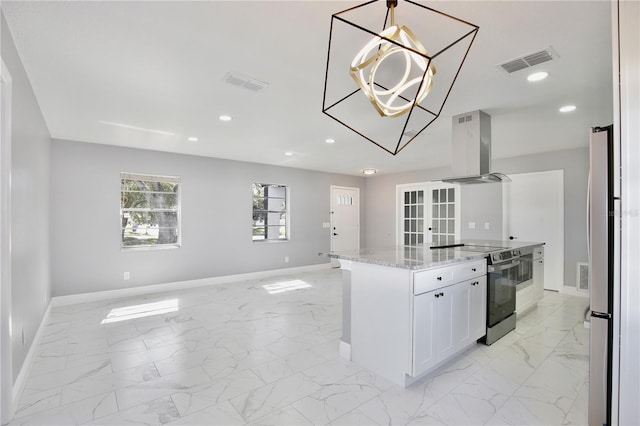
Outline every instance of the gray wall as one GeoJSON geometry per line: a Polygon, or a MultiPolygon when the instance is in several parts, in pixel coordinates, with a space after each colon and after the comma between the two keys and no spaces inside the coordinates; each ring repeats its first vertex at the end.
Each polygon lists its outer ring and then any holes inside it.
{"type": "Polygon", "coordinates": [[[364,232],[366,239],[364,247],[382,247],[395,245],[396,239],[396,184],[425,182],[452,175],[449,168],[439,168],[437,169],[427,169],[418,171],[388,175],[380,175],[367,178],[366,193],[364,197],[367,201],[366,227],[364,232]]]}
{"type": "MultiPolygon", "coordinates": [[[[586,229],[587,187],[589,168],[589,148],[585,147],[576,149],[531,155],[506,159],[497,159],[493,161],[493,169],[507,174],[512,173],[522,173],[553,170],[564,170],[564,268],[564,285],[575,288],[576,272],[576,262],[587,262],[587,234],[586,229]]],[[[588,129],[585,129],[585,140],[588,140],[588,129]]]]}
{"type": "Polygon", "coordinates": [[[461,185],[461,238],[468,239],[501,240],[503,237],[502,223],[503,225],[502,186],[498,184],[472,184],[472,185],[461,185]],[[469,229],[469,222],[475,222],[475,229],[469,229]],[[485,223],[489,223],[489,230],[485,229],[485,223]]]}
{"type": "MultiPolygon", "coordinates": [[[[586,229],[586,198],[589,154],[588,147],[583,148],[502,159],[493,159],[492,170],[508,174],[564,169],[564,240],[565,262],[564,285],[575,287],[576,262],[587,262],[586,229]]],[[[371,177],[367,179],[366,201],[368,206],[366,220],[366,247],[395,245],[396,185],[440,179],[451,175],[450,168],[438,168],[406,173],[371,177]]],[[[502,197],[499,185],[467,185],[462,187],[461,200],[461,238],[493,239],[502,237],[502,197]],[[499,201],[495,204],[483,202],[482,197],[489,194],[499,201]],[[476,222],[476,230],[468,229],[468,221],[476,222]],[[490,230],[483,230],[484,222],[491,222],[490,230]]],[[[589,137],[585,129],[585,140],[589,137]]]]}
{"type": "Polygon", "coordinates": [[[12,78],[12,151],[11,186],[12,220],[11,231],[12,305],[12,338],[13,376],[15,380],[22,366],[50,299],[49,188],[50,160],[50,136],[31,86],[17,52],[3,14],[1,28],[1,56],[12,78]]]}
{"type": "MultiPolygon", "coordinates": [[[[362,177],[347,176],[290,168],[70,141],[54,140],[52,144],[52,212],[52,293],[58,296],[107,290],[325,263],[329,259],[318,256],[319,252],[328,251],[330,244],[329,229],[321,227],[323,222],[329,222],[329,197],[330,185],[358,187],[364,195],[365,181],[362,177]],[[181,176],[182,246],[176,249],[121,251],[119,210],[120,190],[119,172],[181,176]],[[252,182],[288,184],[290,192],[291,239],[287,242],[252,242],[252,182]],[[124,271],[130,272],[130,281],[122,280],[124,271]],[[284,262],[285,255],[289,257],[289,263],[284,262]]],[[[363,196],[361,202],[361,226],[364,230],[366,204],[363,196]]]]}

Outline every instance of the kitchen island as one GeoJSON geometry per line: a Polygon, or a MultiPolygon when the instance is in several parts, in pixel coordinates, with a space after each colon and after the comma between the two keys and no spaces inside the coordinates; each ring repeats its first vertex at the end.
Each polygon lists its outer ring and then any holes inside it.
{"type": "Polygon", "coordinates": [[[327,254],[339,260],[343,271],[343,335],[340,351],[343,356],[402,386],[406,386],[427,375],[473,344],[486,333],[487,298],[487,256],[493,251],[542,245],[540,243],[464,241],[461,246],[435,249],[428,246],[402,246],[327,254]]]}

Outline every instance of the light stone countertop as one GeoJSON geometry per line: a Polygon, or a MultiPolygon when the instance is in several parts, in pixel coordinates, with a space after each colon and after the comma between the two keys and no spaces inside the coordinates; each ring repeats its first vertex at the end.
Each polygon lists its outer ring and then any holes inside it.
{"type": "MultiPolygon", "coordinates": [[[[464,246],[460,247],[441,249],[431,249],[429,245],[419,245],[415,246],[395,246],[375,248],[364,248],[359,250],[319,254],[338,259],[359,262],[404,269],[419,270],[486,258],[490,253],[465,250],[464,246]]],[[[544,245],[544,243],[538,242],[502,241],[487,240],[464,240],[455,242],[455,244],[495,246],[497,252],[506,248],[519,249],[544,245]]]]}

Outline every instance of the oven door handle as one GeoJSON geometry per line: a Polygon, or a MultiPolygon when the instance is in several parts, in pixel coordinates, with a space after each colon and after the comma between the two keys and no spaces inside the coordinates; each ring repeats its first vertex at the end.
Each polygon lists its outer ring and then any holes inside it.
{"type": "Polygon", "coordinates": [[[521,264],[519,260],[517,261],[511,262],[505,265],[489,265],[488,268],[488,272],[492,272],[501,271],[515,267],[521,264]]]}

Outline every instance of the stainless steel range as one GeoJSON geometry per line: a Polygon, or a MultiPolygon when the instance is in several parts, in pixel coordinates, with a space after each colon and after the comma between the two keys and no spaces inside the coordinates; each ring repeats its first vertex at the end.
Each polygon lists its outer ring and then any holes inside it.
{"type": "Polygon", "coordinates": [[[521,251],[517,249],[506,249],[491,254],[488,258],[487,277],[487,334],[482,340],[485,344],[490,345],[511,331],[516,328],[516,286],[520,279],[521,251]]]}

